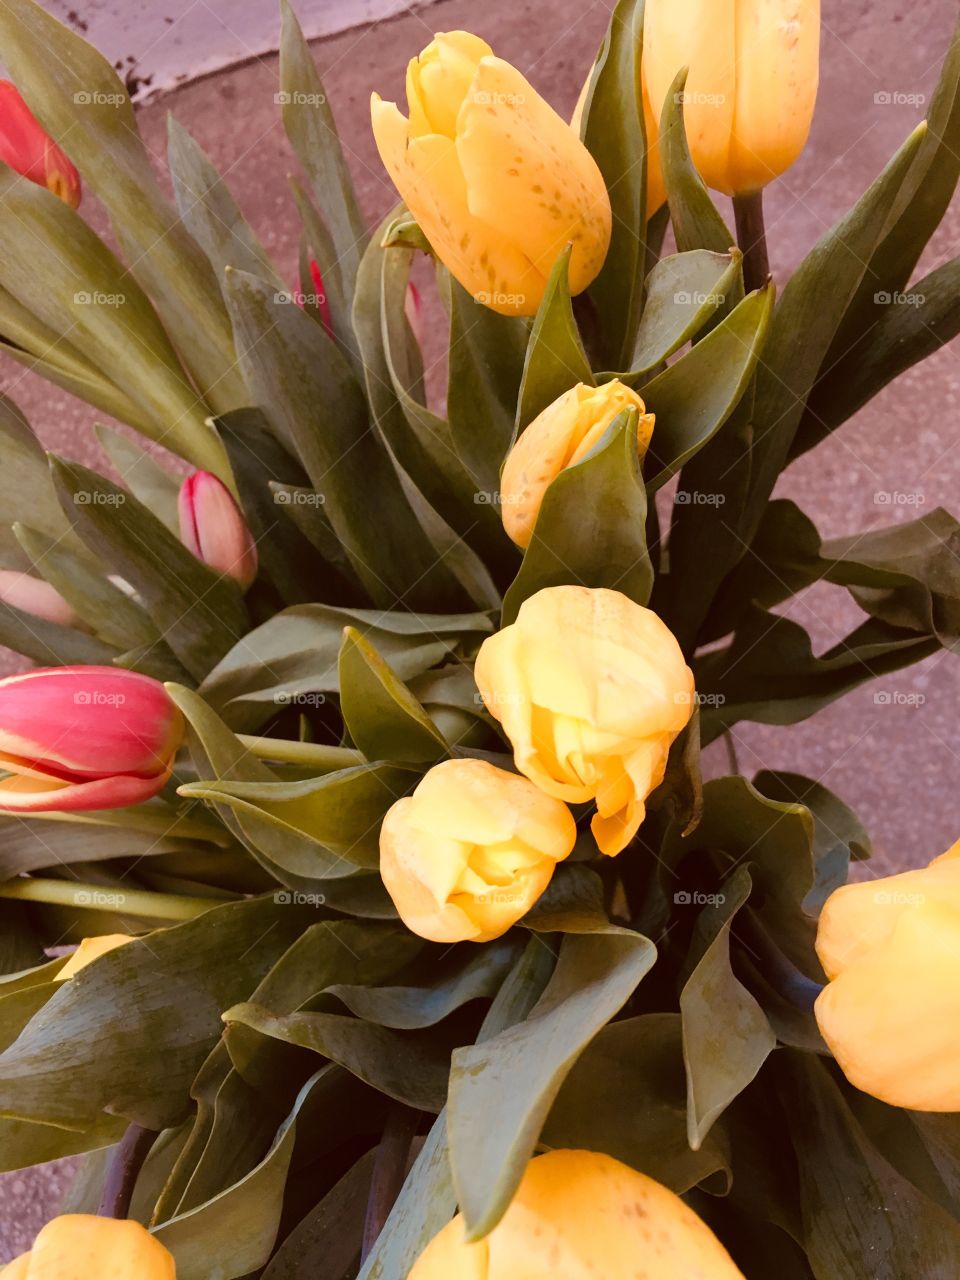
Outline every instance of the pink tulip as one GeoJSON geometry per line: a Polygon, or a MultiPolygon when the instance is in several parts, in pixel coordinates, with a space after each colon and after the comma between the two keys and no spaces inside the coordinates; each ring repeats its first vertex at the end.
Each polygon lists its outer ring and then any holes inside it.
{"type": "Polygon", "coordinates": [[[82,627],[76,613],[56,589],[44,580],[23,572],[0,569],[0,602],[41,619],[67,627],[82,627]]]}
{"type": "Polygon", "coordinates": [[[114,667],[79,666],[38,669],[0,680],[0,769],[8,772],[0,778],[0,809],[25,812],[97,810],[122,807],[148,800],[166,785],[183,733],[183,719],[160,682],[138,673],[114,667]]]}
{"type": "Polygon", "coordinates": [[[49,190],[72,208],[77,208],[81,200],[81,182],[76,169],[35,118],[15,85],[8,81],[0,80],[0,160],[25,177],[49,190]]]}
{"type": "Polygon", "coordinates": [[[229,491],[217,477],[207,471],[196,471],[185,480],[180,490],[178,507],[181,540],[196,557],[213,569],[236,580],[244,590],[257,578],[258,556],[255,542],[240,510],[229,491]]]}

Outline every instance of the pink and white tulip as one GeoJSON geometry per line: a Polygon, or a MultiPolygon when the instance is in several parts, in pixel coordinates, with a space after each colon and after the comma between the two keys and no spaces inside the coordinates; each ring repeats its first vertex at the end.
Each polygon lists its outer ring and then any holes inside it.
{"type": "Polygon", "coordinates": [[[178,508],[181,541],[198,559],[221,574],[233,578],[245,591],[257,577],[258,555],[255,541],[237,504],[227,488],[217,477],[207,471],[196,471],[185,480],[180,491],[178,508]]]}
{"type": "Polygon", "coordinates": [[[23,812],[61,812],[119,808],[149,800],[166,785],[183,733],[183,718],[159,680],[115,667],[77,666],[34,670],[0,680],[0,772],[0,810],[23,812]]]}
{"type": "Polygon", "coordinates": [[[55,588],[44,580],[23,572],[0,569],[0,602],[41,619],[69,627],[76,627],[79,622],[77,614],[55,588]]]}
{"type": "Polygon", "coordinates": [[[0,80],[0,160],[26,178],[48,189],[75,210],[81,202],[81,184],[78,172],[60,148],[56,145],[33,115],[16,86],[8,81],[0,80]]]}

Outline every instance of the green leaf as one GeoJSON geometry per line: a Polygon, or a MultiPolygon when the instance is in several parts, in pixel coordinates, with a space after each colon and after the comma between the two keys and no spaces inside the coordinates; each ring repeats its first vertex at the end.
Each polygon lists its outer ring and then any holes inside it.
{"type": "Polygon", "coordinates": [[[54,481],[64,511],[89,549],[133,587],[170,648],[192,676],[199,679],[244,635],[249,625],[244,599],[235,581],[206,567],[137,499],[85,467],[52,456],[51,465],[54,481]]]}
{"type": "Polygon", "coordinates": [[[555,975],[524,1022],[483,1043],[454,1052],[448,1099],[448,1130],[453,1181],[470,1240],[487,1235],[506,1210],[536,1144],[547,1115],[575,1061],[600,1029],[618,1012],[655,961],[655,946],[641,935],[594,920],[594,932],[563,937],[555,975]]]}
{"type": "Polygon", "coordinates": [[[0,1120],[0,1172],[9,1172],[111,1147],[121,1138],[128,1125],[122,1118],[103,1115],[90,1129],[79,1132],[52,1125],[39,1124],[16,1120],[0,1120]]]}
{"type": "Polygon", "coordinates": [[[648,411],[657,416],[645,467],[651,493],[663,485],[681,466],[707,444],[725,424],[749,385],[765,347],[773,304],[773,284],[747,295],[710,333],[655,378],[638,388],[648,411]]]}
{"type": "MultiPolygon", "coordinates": [[[[164,327],[182,352],[211,407],[220,413],[243,403],[243,386],[234,366],[230,329],[210,264],[158,187],[150,153],[140,138],[134,111],[118,74],[92,45],[64,26],[32,0],[13,0],[0,11],[0,40],[7,69],[43,125],[78,165],[85,181],[108,210],[116,237],[137,281],[155,301],[164,327]]],[[[35,271],[40,248],[58,254],[62,281],[71,293],[83,284],[84,274],[62,269],[67,238],[37,236],[35,223],[28,258],[35,271]]],[[[191,420],[203,417],[192,404],[186,418],[175,412],[158,420],[170,434],[164,442],[171,446],[191,420]]],[[[110,361],[94,360],[112,377],[132,371],[129,346],[110,361]]],[[[152,364],[169,347],[165,339],[141,343],[152,364]]],[[[127,273],[120,291],[131,297],[136,288],[127,273]]],[[[9,222],[13,221],[10,195],[4,197],[9,222]]],[[[128,328],[134,324],[132,313],[124,306],[128,328]]],[[[20,196],[30,184],[19,182],[20,196]]],[[[89,232],[91,248],[97,239],[89,232]]]]}
{"type": "Polygon", "coordinates": [[[652,371],[697,334],[717,312],[729,309],[742,298],[742,254],[735,248],[722,255],[705,250],[694,250],[669,256],[660,260],[648,275],[646,284],[647,294],[632,360],[634,371],[631,380],[652,371]]]}
{"type": "Polygon", "coordinates": [[[189,1082],[221,1032],[220,1010],[244,998],[309,920],[310,913],[294,906],[277,907],[270,898],[232,903],[212,910],[186,924],[159,930],[106,954],[59,989],[0,1058],[2,1116],[58,1125],[75,1130],[90,1129],[105,1109],[156,1130],[176,1123],[187,1113],[189,1082]]]}
{"type": "Polygon", "coordinates": [[[654,580],[646,544],[647,493],[643,481],[637,443],[638,415],[633,406],[618,414],[599,442],[581,461],[562,470],[547,489],[519,572],[503,602],[503,626],[513,622],[523,601],[545,587],[570,583],[616,589],[645,605],[654,580]]]}
{"type": "Polygon", "coordinates": [[[12,400],[0,393],[0,441],[3,453],[3,466],[0,470],[0,522],[11,525],[17,520],[29,517],[30,525],[53,540],[78,552],[82,547],[61,507],[51,479],[47,457],[22,413],[12,400]]]}
{"type": "Polygon", "coordinates": [[[330,229],[343,296],[350,299],[367,236],[365,223],[359,208],[337,133],[333,116],[310,50],[289,0],[281,0],[280,69],[281,107],[284,129],[310,181],[314,195],[330,229]]]}
{"type": "Polygon", "coordinates": [[[585,143],[600,168],[610,199],[613,216],[611,242],[604,265],[589,291],[603,325],[604,361],[608,367],[619,369],[628,367],[636,336],[642,302],[646,251],[646,160],[647,148],[642,107],[641,64],[644,0],[620,0],[612,12],[587,99],[582,130],[585,143]]]}
{"type": "Polygon", "coordinates": [[[346,627],[339,659],[339,676],[341,711],[351,739],[369,760],[385,759],[429,763],[446,756],[449,751],[448,745],[419,702],[395,675],[373,645],[354,628],[346,627]]]}
{"type": "Polygon", "coordinates": [[[567,390],[580,383],[592,386],[596,384],[580,336],[573,310],[569,288],[569,267],[572,245],[568,245],[553,267],[531,331],[525,357],[517,417],[517,435],[546,408],[567,390]]]}
{"type": "Polygon", "coordinates": [[[107,458],[117,472],[124,487],[131,492],[178,537],[179,535],[178,497],[181,486],[180,479],[163,468],[142,446],[125,435],[102,425],[96,428],[97,438],[107,458]]]}
{"type": "Polygon", "coordinates": [[[110,665],[120,654],[119,650],[85,633],[60,624],[48,621],[0,601],[0,643],[42,666],[69,665],[110,665]]]}
{"type": "Polygon", "coordinates": [[[687,1133],[691,1150],[699,1150],[707,1134],[727,1106],[750,1084],[776,1045],[776,1038],[759,1003],[734,974],[730,958],[730,931],[735,915],[751,894],[752,882],[746,867],[739,867],[724,884],[719,905],[705,907],[698,921],[698,929],[710,938],[680,994],[684,1058],[687,1080],[687,1133]]]}
{"type": "Polygon", "coordinates": [[[323,1275],[329,1280],[344,1280],[355,1274],[359,1257],[373,1168],[377,1153],[375,1148],[362,1156],[297,1226],[286,1239],[263,1274],[263,1280],[294,1280],[306,1270],[323,1275]]]}
{"type": "Polygon", "coordinates": [[[735,240],[713,203],[702,180],[691,159],[687,142],[683,108],[683,98],[688,70],[683,68],[677,75],[663,104],[660,119],[660,154],[663,174],[677,246],[681,252],[699,249],[707,249],[719,254],[728,253],[735,240]]]}

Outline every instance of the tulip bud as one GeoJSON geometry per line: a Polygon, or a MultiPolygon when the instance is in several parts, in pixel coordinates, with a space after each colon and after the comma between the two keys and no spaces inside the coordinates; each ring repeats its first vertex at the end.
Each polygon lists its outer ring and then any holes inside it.
{"type": "Polygon", "coordinates": [[[75,210],[79,206],[81,198],[81,186],[78,172],[62,151],[52,140],[33,115],[17,88],[11,82],[0,80],[0,161],[30,180],[45,187],[75,210]]]}
{"type": "Polygon", "coordinates": [[[842,887],[829,896],[820,917],[816,948],[829,982],[816,1001],[815,1012],[821,1033],[847,1079],[855,1086],[892,1106],[918,1111],[960,1112],[960,842],[924,869],[842,887]]]}
{"type": "Polygon", "coordinates": [[[644,16],[642,73],[653,111],[658,121],[676,75],[685,67],[689,68],[684,94],[684,119],[691,157],[708,185],[730,196],[755,193],[791,166],[805,146],[813,114],[818,84],[820,13],[819,0],[647,0],[644,16]]]}
{"type": "Polygon", "coordinates": [[[423,319],[423,302],[419,291],[413,283],[409,282],[406,290],[404,302],[404,313],[418,346],[423,347],[425,337],[423,319]]]}
{"type": "Polygon", "coordinates": [[[641,458],[648,447],[654,427],[654,414],[646,414],[644,402],[633,390],[617,379],[595,388],[580,383],[566,392],[541,412],[523,432],[506,459],[501,477],[501,514],[506,532],[518,546],[525,547],[529,544],[544,495],[549,485],[561,471],[581,461],[598,443],[618,413],[630,406],[636,407],[640,415],[638,426],[638,447],[641,458]]]}
{"type": "Polygon", "coordinates": [[[64,965],[56,975],[55,981],[65,981],[71,979],[82,969],[102,956],[132,940],[132,936],[124,934],[114,934],[110,935],[102,935],[83,939],[66,961],[64,965]]]}
{"type": "MultiPolygon", "coordinates": [[[[315,259],[311,259],[309,265],[311,281],[314,291],[310,300],[319,313],[322,324],[328,335],[333,336],[332,319],[331,312],[322,274],[319,265],[315,259]]],[[[305,305],[307,298],[302,278],[298,283],[298,288],[296,300],[301,307],[305,305]]]]}
{"type": "Polygon", "coordinates": [[[745,1280],[720,1242],[699,1216],[668,1188],[604,1153],[558,1149],[531,1159],[507,1212],[483,1240],[468,1242],[463,1218],[459,1214],[430,1242],[410,1272],[408,1280],[564,1280],[590,1276],[606,1280],[745,1280]]]}
{"type": "Polygon", "coordinates": [[[580,294],[599,273],[609,245],[612,217],[609,199],[599,168],[579,138],[512,65],[494,56],[486,42],[467,32],[458,31],[439,34],[407,68],[408,119],[374,93],[371,108],[374,133],[383,163],[439,259],[476,300],[505,315],[535,315],[553,266],[566,245],[572,243],[569,276],[571,293],[580,294]]]}
{"type": "MultiPolygon", "coordinates": [[[[646,220],[650,219],[665,202],[666,193],[660,156],[658,123],[651,107],[645,79],[642,78],[641,96],[646,148],[646,220]]],[[[571,126],[578,134],[582,134],[582,119],[592,79],[592,71],[583,86],[571,119],[571,126]]]]}
{"type": "Polygon", "coordinates": [[[16,1259],[2,1271],[4,1280],[89,1280],[94,1276],[109,1280],[122,1277],[139,1280],[175,1280],[176,1268],[173,1255],[137,1221],[78,1214],[57,1217],[47,1224],[36,1237],[32,1250],[16,1259]]]}
{"type": "Polygon", "coordinates": [[[381,876],[403,922],[417,935],[438,942],[474,941],[486,942],[503,934],[528,911],[547,887],[557,863],[567,857],[575,844],[576,830],[572,815],[564,804],[544,794],[526,780],[478,759],[453,759],[432,767],[411,795],[394,803],[384,819],[380,834],[381,876]]]}
{"type": "Polygon", "coordinates": [[[515,622],[484,641],[476,658],[475,679],[488,710],[501,724],[512,745],[517,769],[544,791],[569,803],[597,802],[592,831],[602,854],[617,855],[632,840],[645,816],[645,799],[663,779],[670,745],[689,720],[694,704],[694,682],[675,637],[657,615],[615,590],[560,586],[543,589],[522,603],[515,622]]]}
{"type": "Polygon", "coordinates": [[[138,673],[111,667],[88,666],[39,669],[0,680],[0,768],[8,773],[0,778],[0,810],[36,812],[110,809],[143,802],[159,792],[168,780],[183,733],[183,719],[160,682],[138,673]]]}
{"type": "Polygon", "coordinates": [[[184,482],[180,490],[178,507],[181,540],[196,557],[220,574],[231,577],[245,590],[257,578],[258,556],[255,542],[240,510],[226,486],[214,475],[205,471],[195,471],[184,482]]]}
{"type": "Polygon", "coordinates": [[[83,627],[76,613],[56,589],[44,580],[23,572],[0,569],[0,602],[47,621],[68,627],[83,627]]]}

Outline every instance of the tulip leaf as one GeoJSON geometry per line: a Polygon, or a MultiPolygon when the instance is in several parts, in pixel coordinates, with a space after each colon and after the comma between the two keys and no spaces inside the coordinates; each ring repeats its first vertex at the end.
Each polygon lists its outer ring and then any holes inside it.
{"type": "MultiPolygon", "coordinates": [[[[233,349],[229,326],[211,266],[162,193],[122,81],[101,53],[32,0],[11,0],[0,11],[0,39],[7,68],[38,118],[77,163],[84,178],[108,211],[117,239],[138,283],[155,301],[165,330],[173,336],[212,409],[223,411],[243,404],[242,383],[233,365],[233,349]]],[[[37,258],[44,246],[57,246],[61,284],[71,292],[86,288],[83,270],[64,270],[65,245],[73,240],[62,219],[59,236],[31,235],[28,255],[35,285],[37,258]]],[[[130,329],[138,327],[132,304],[122,307],[127,344],[113,359],[94,361],[113,376],[135,372],[137,361],[131,359],[130,329]]],[[[168,433],[163,443],[180,449],[176,442],[201,415],[193,406],[188,414],[172,412],[158,421],[168,433]]],[[[141,333],[139,348],[152,356],[144,367],[155,369],[169,345],[161,330],[161,342],[141,333]]],[[[120,290],[131,303],[138,290],[126,272],[120,290]]],[[[34,291],[32,302],[53,287],[53,269],[50,281],[34,291]]],[[[4,196],[9,223],[14,223],[9,195],[4,196]]],[[[94,253],[93,233],[85,252],[94,253]]],[[[131,392],[131,398],[139,404],[143,398],[131,392]]],[[[183,453],[200,467],[206,464],[183,453]]]]}
{"type": "Polygon", "coordinates": [[[764,349],[773,306],[773,285],[748,294],[710,333],[655,378],[638,388],[648,411],[657,416],[645,466],[650,492],[660,488],[681,466],[713,438],[731,415],[748,386],[764,349]]]}
{"type": "Polygon", "coordinates": [[[530,328],[522,319],[501,315],[474,299],[457,281],[449,279],[450,301],[449,358],[447,406],[450,429],[456,452],[477,490],[473,501],[493,503],[499,490],[499,473],[512,441],[530,328]]]}
{"type": "Polygon", "coordinates": [[[128,1127],[128,1122],[119,1117],[103,1115],[88,1130],[76,1131],[57,1126],[17,1120],[0,1120],[0,1172],[9,1172],[111,1147],[121,1138],[128,1127]]]}
{"type": "Polygon", "coordinates": [[[0,643],[41,666],[74,665],[109,665],[119,656],[120,651],[93,636],[65,625],[49,621],[0,601],[0,643]]]}
{"type": "Polygon", "coordinates": [[[177,1123],[188,1111],[190,1081],[221,1032],[220,1011],[248,995],[262,976],[309,922],[311,911],[294,906],[277,907],[269,898],[217,906],[189,923],[157,931],[109,952],[64,985],[31,1020],[19,1038],[0,1057],[2,1116],[59,1125],[72,1130],[90,1129],[105,1109],[156,1130],[177,1123]]]}
{"type": "MultiPolygon", "coordinates": [[[[447,1115],[444,1109],[433,1125],[375,1244],[360,1270],[357,1280],[391,1280],[396,1276],[407,1276],[425,1246],[454,1214],[457,1202],[451,1175],[447,1115]]],[[[523,1022],[542,996],[553,970],[554,954],[537,939],[532,939],[504,982],[485,1017],[477,1041],[478,1045],[494,1039],[511,1027],[523,1022]]]]}
{"type": "Polygon", "coordinates": [[[428,763],[441,759],[449,753],[448,745],[417,699],[396,676],[372,643],[353,627],[346,627],[339,659],[339,680],[341,712],[351,739],[369,760],[386,759],[428,763]]]}
{"type": "Polygon", "coordinates": [[[53,540],[60,540],[73,550],[80,550],[82,545],[72,530],[71,521],[64,515],[52,482],[46,455],[23,414],[12,400],[0,393],[0,442],[3,454],[3,467],[0,473],[0,524],[11,525],[17,520],[29,517],[30,525],[53,540]]]}
{"type": "Polygon", "coordinates": [[[313,193],[329,227],[336,255],[336,267],[343,296],[349,299],[352,295],[360,261],[367,238],[367,232],[338,137],[332,112],[311,52],[289,0],[281,0],[280,75],[280,102],[284,129],[310,181],[313,193]]]}
{"type": "Polygon", "coordinates": [[[612,12],[585,104],[582,131],[585,143],[600,168],[612,207],[612,231],[610,245],[603,267],[588,291],[603,326],[602,338],[606,368],[627,369],[633,349],[641,312],[646,253],[647,144],[642,107],[641,68],[644,0],[620,0],[612,12]]]}
{"type": "Polygon", "coordinates": [[[707,250],[694,250],[662,258],[649,273],[646,285],[647,293],[632,361],[635,366],[631,381],[653,370],[702,330],[709,319],[719,310],[725,310],[742,298],[741,253],[735,248],[721,255],[707,250]]]}
{"type": "Polygon", "coordinates": [[[573,247],[569,244],[561,254],[553,268],[532,327],[525,357],[517,417],[517,435],[558,397],[577,384],[595,385],[595,380],[581,340],[569,293],[569,262],[573,247]]]}
{"type": "Polygon", "coordinates": [[[541,1138],[547,1147],[598,1150],[613,1156],[680,1194],[718,1174],[728,1183],[729,1169],[723,1141],[709,1136],[694,1150],[688,1145],[682,1045],[681,1020],[677,1012],[647,1014],[607,1024],[586,1049],[565,1080],[547,1118],[541,1138]]]}
{"type": "Polygon", "coordinates": [[[168,164],[178,210],[184,225],[206,254],[215,271],[217,281],[222,283],[224,268],[231,266],[246,271],[272,283],[277,290],[284,291],[286,286],[250,227],[222,178],[208,157],[185,128],[171,114],[168,118],[168,164]]]}
{"type": "Polygon", "coordinates": [[[685,68],[678,72],[663,104],[660,119],[660,154],[664,180],[677,247],[681,252],[704,249],[725,255],[736,242],[714,204],[690,156],[686,133],[683,106],[687,72],[685,68]]]}
{"type": "Polygon", "coordinates": [[[117,472],[124,487],[132,493],[179,538],[178,496],[181,485],[180,479],[163,468],[140,444],[119,432],[101,425],[96,428],[97,438],[107,458],[117,472]]]}
{"type": "Polygon", "coordinates": [[[873,1147],[856,1121],[823,1060],[814,1055],[787,1051],[784,1056],[785,1104],[791,1115],[804,1117],[805,1122],[788,1127],[799,1165],[804,1244],[816,1280],[862,1280],[865,1259],[877,1280],[898,1280],[904,1276],[949,1277],[960,1271],[960,1226],[953,1217],[915,1188],[873,1147]]]}
{"type": "Polygon", "coordinates": [[[323,1275],[328,1280],[347,1280],[355,1275],[359,1260],[376,1150],[371,1150],[361,1157],[294,1229],[271,1260],[263,1275],[263,1280],[294,1280],[306,1271],[323,1275]]]}
{"type": "Polygon", "coordinates": [[[348,363],[331,339],[285,295],[278,294],[269,284],[246,273],[230,270],[227,274],[227,300],[236,330],[238,356],[254,400],[283,444],[298,455],[315,488],[324,495],[324,512],[373,602],[387,608],[401,601],[410,607],[457,600],[461,589],[441,563],[413,512],[387,450],[370,428],[367,403],[348,363]],[[377,521],[371,521],[362,494],[377,493],[377,521]]]}
{"type": "Polygon", "coordinates": [[[638,413],[633,406],[619,413],[595,447],[579,462],[562,470],[548,487],[519,572],[504,600],[502,626],[513,622],[523,601],[545,587],[571,583],[619,590],[642,605],[647,602],[654,579],[645,539],[647,496],[641,473],[637,436],[638,413]]]}
{"type": "Polygon", "coordinates": [[[562,1084],[586,1046],[623,1005],[655,961],[656,949],[645,937],[594,918],[588,932],[564,935],[554,975],[525,1021],[480,1044],[455,1050],[450,1077],[447,1126],[454,1185],[469,1239],[480,1239],[496,1225],[512,1198],[562,1084]],[[489,1124],[489,1116],[496,1115],[497,1124],[489,1124]]]}
{"type": "Polygon", "coordinates": [[[206,567],[137,499],[85,467],[53,457],[50,463],[61,504],[81,538],[106,565],[132,585],[174,654],[197,680],[244,635],[249,625],[243,598],[236,583],[206,567]]]}
{"type": "Polygon", "coordinates": [[[735,916],[752,892],[752,882],[747,868],[740,866],[724,884],[718,904],[704,907],[696,927],[708,940],[680,994],[684,1058],[687,1080],[687,1131],[690,1148],[697,1152],[722,1111],[750,1084],[776,1045],[776,1038],[759,1003],[735,975],[730,961],[730,932],[735,916]]]}

